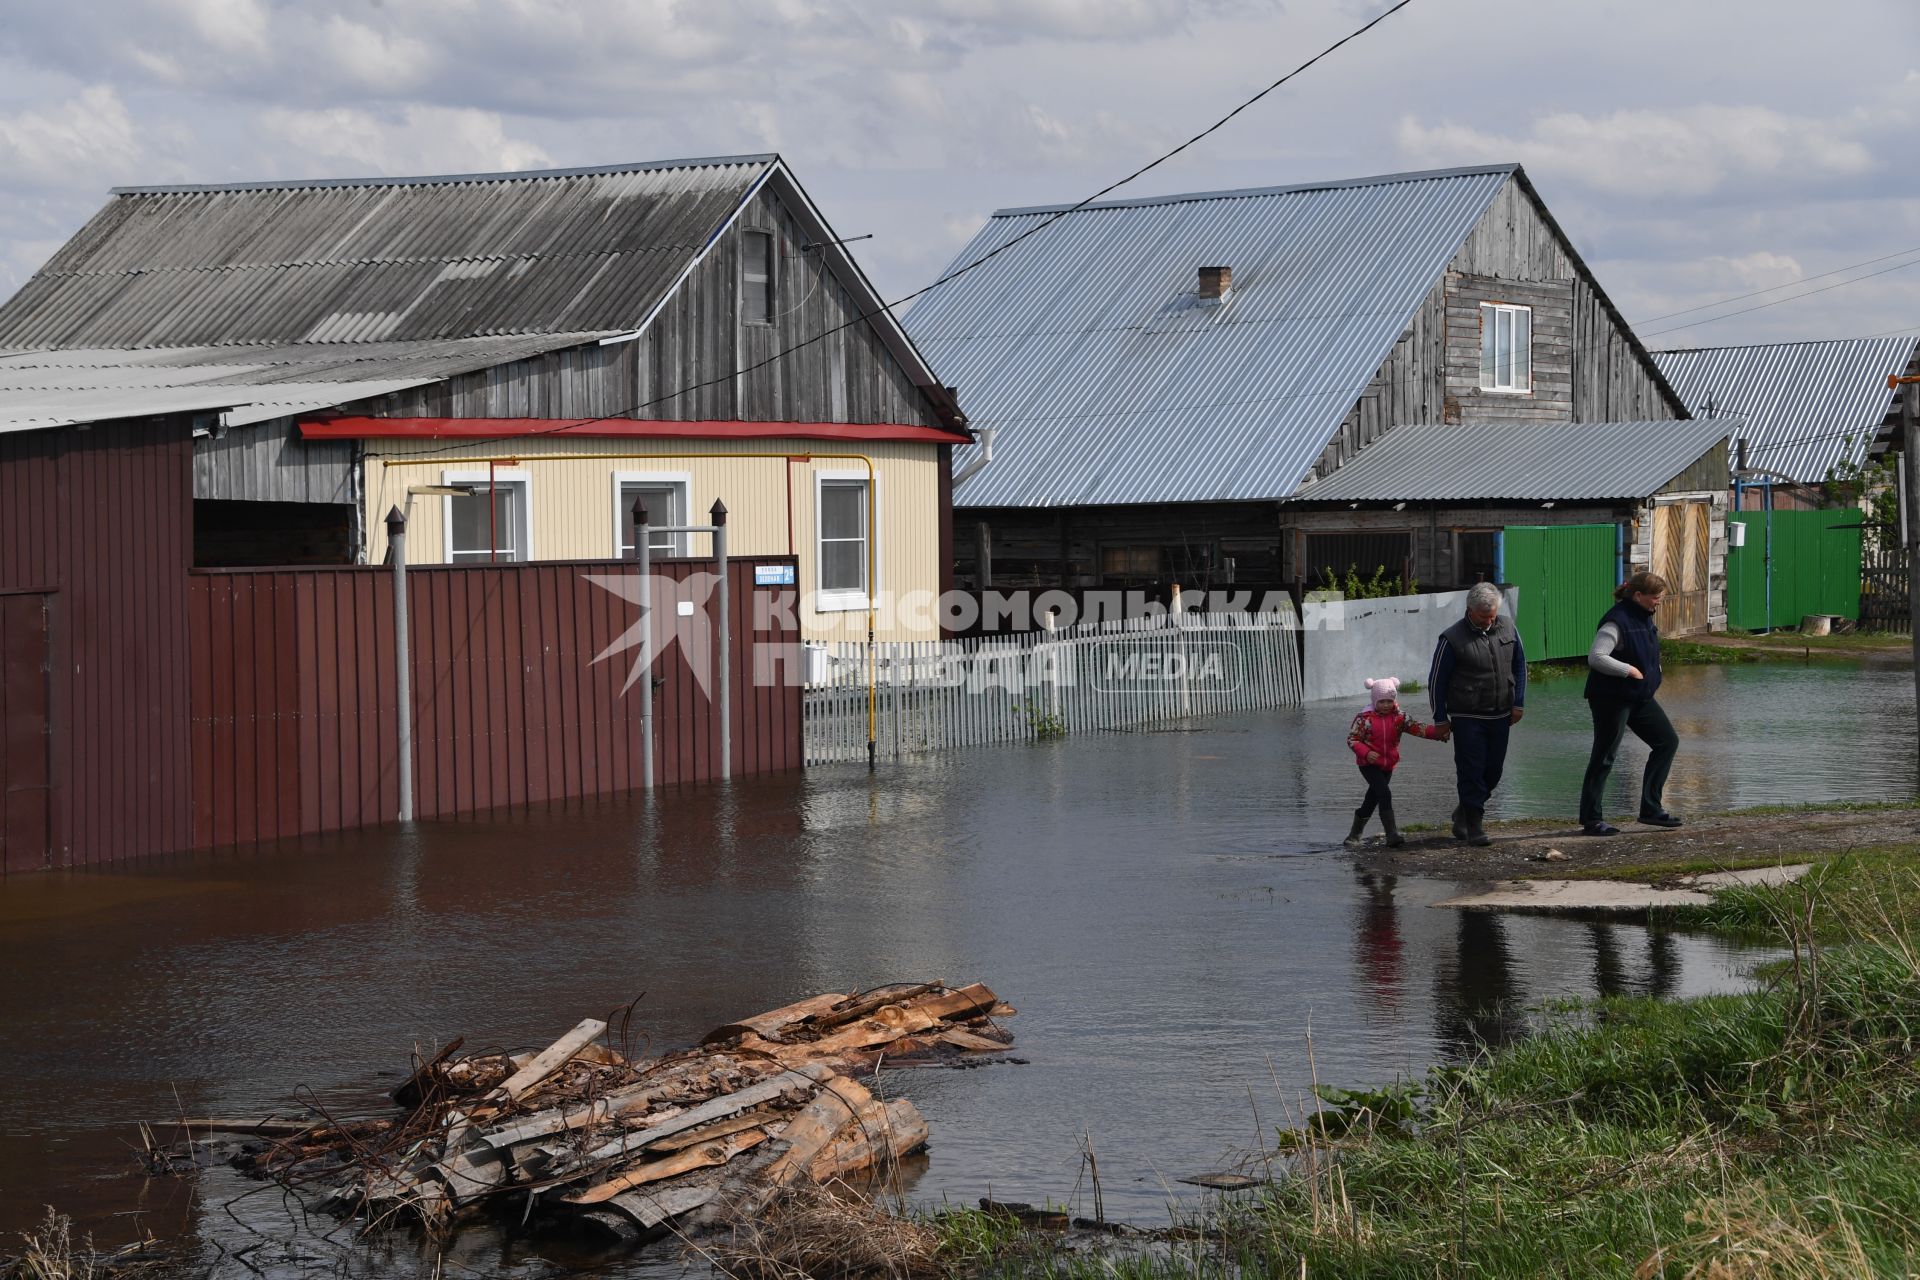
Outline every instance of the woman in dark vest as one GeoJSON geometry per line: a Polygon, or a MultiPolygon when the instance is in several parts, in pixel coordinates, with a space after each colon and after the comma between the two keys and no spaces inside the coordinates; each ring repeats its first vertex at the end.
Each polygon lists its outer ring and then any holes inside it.
{"type": "Polygon", "coordinates": [[[1619,830],[1603,820],[1601,800],[1623,733],[1629,729],[1651,750],[1641,786],[1638,821],[1659,827],[1679,827],[1682,823],[1663,808],[1663,789],[1680,740],[1655,697],[1661,681],[1659,634],[1653,618],[1669,586],[1665,579],[1648,571],[1633,575],[1615,591],[1616,603],[1603,617],[1588,655],[1589,674],[1585,691],[1593,722],[1593,745],[1580,796],[1580,820],[1585,834],[1605,837],[1619,830]]]}

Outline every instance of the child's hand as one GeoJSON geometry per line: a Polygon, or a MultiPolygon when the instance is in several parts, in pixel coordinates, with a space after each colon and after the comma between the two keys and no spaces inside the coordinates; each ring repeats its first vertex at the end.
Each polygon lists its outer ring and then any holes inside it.
{"type": "Polygon", "coordinates": [[[1452,731],[1450,723],[1435,726],[1437,739],[1438,741],[1446,742],[1450,740],[1452,731]]]}
{"type": "Polygon", "coordinates": [[[1380,757],[1377,751],[1369,750],[1366,758],[1368,763],[1377,763],[1380,757]]]}

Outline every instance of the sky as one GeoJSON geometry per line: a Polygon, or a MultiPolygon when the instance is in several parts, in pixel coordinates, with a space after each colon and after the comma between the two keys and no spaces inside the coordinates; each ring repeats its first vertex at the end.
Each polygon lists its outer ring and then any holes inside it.
{"type": "MultiPolygon", "coordinates": [[[[257,0],[4,0],[0,26],[0,297],[11,293],[121,185],[497,171],[779,151],[843,237],[885,296],[899,297],[933,280],[994,208],[1076,201],[1139,168],[1390,5],[1388,0],[257,0]]],[[[1895,0],[1415,0],[1409,6],[1115,197],[1282,184],[1460,165],[1520,161],[1602,285],[1651,346],[1703,346],[1920,331],[1920,3],[1895,0]]]]}

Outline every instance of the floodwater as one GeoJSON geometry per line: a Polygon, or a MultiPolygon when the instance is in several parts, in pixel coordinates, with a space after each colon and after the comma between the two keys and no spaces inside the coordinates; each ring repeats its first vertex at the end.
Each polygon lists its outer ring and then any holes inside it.
{"type": "MultiPolygon", "coordinates": [[[[902,980],[985,981],[1021,1011],[1010,1023],[1026,1065],[883,1073],[881,1089],[914,1099],[931,1122],[932,1146],[908,1190],[921,1203],[1050,1198],[1092,1208],[1080,1151],[1094,1147],[1108,1216],[1162,1223],[1181,1179],[1257,1154],[1317,1078],[1352,1085],[1388,1082],[1518,1033],[1540,1001],[1604,991],[1683,995],[1739,988],[1757,957],[1722,939],[1629,926],[1428,910],[1452,885],[1361,876],[1335,844],[1363,788],[1341,739],[1355,705],[1329,703],[1142,732],[955,753],[870,776],[857,767],[309,841],[94,874],[14,877],[0,893],[0,1233],[24,1229],[51,1203],[109,1245],[147,1230],[181,1244],[182,1274],[431,1274],[433,1263],[408,1236],[359,1246],[221,1167],[185,1178],[142,1179],[129,1158],[140,1119],[282,1112],[296,1096],[375,1110],[413,1048],[464,1034],[468,1047],[529,1047],[630,1002],[656,1046],[680,1047],[713,1025],[811,993],[902,980]]],[[[1668,795],[1674,810],[1910,795],[1916,765],[1907,670],[1767,665],[1675,671],[1661,698],[1685,740],[1668,795]]],[[[1587,744],[1578,680],[1537,684],[1494,816],[1570,814],[1587,744]]],[[[640,1274],[648,1264],[584,1253],[570,1240],[515,1241],[470,1231],[447,1262],[446,1275],[640,1274]]],[[[1410,739],[1396,784],[1402,821],[1442,819],[1451,806],[1449,750],[1410,739]]],[[[1627,751],[1612,810],[1624,814],[1641,756],[1627,751]]]]}

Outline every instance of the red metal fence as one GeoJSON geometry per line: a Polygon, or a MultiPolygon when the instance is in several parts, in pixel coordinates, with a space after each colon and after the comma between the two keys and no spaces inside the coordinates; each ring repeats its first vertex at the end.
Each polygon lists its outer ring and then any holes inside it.
{"type": "MultiPolygon", "coordinates": [[[[191,574],[193,827],[196,845],[230,844],[392,820],[398,811],[393,605],[390,571],[379,567],[257,571],[197,571],[191,574]]],[[[637,621],[637,605],[588,580],[589,575],[633,576],[635,566],[613,562],[558,562],[502,566],[433,566],[408,569],[416,813],[422,818],[641,787],[638,688],[623,691],[638,649],[593,661],[637,621]]],[[[733,774],[799,767],[803,760],[795,588],[754,586],[756,565],[793,564],[787,556],[730,562],[733,774]]],[[[657,594],[673,579],[676,600],[654,599],[656,785],[718,777],[719,743],[712,703],[696,676],[691,652],[711,642],[719,622],[708,561],[655,562],[657,594]]]]}

